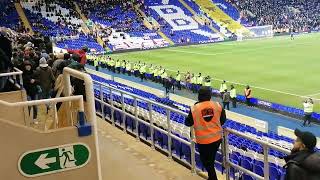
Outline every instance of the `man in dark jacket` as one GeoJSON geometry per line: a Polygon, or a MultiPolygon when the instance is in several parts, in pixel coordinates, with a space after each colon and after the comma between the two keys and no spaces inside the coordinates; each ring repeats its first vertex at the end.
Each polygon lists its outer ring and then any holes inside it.
{"type": "MultiPolygon", "coordinates": [[[[55,79],[51,67],[49,67],[45,58],[41,58],[39,62],[39,67],[36,68],[35,75],[38,82],[39,80],[39,84],[41,88],[41,99],[50,99],[53,91],[53,87],[55,79]]],[[[47,113],[49,109],[49,105],[47,105],[47,113]]]]}
{"type": "Polygon", "coordinates": [[[297,137],[297,138],[294,143],[294,146],[291,152],[291,154],[285,157],[285,160],[287,164],[285,165],[286,171],[286,175],[285,180],[320,180],[320,156],[319,152],[315,152],[315,148],[317,141],[316,137],[311,133],[309,132],[303,132],[297,129],[294,132],[297,137]]]}
{"type": "MultiPolygon", "coordinates": [[[[23,84],[27,94],[27,97],[29,101],[34,100],[38,100],[38,90],[37,85],[38,83],[35,77],[35,75],[32,68],[32,64],[28,61],[24,61],[23,78],[23,84]]],[[[35,124],[38,124],[37,119],[37,106],[33,106],[33,119],[35,124]]],[[[29,112],[30,114],[30,109],[32,108],[29,108],[29,112]]]]}

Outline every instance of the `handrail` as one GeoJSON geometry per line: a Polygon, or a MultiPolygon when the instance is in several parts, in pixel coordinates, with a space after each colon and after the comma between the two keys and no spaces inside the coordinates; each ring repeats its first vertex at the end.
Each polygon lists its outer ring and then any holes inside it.
{"type": "Polygon", "coordinates": [[[62,102],[73,101],[78,100],[80,104],[79,109],[80,111],[84,111],[83,102],[83,97],[80,95],[76,96],[62,97],[51,99],[46,99],[30,101],[16,102],[12,103],[1,100],[0,99],[0,104],[1,106],[14,107],[20,107],[31,106],[44,104],[49,103],[55,103],[62,102]]]}
{"type": "MultiPolygon", "coordinates": [[[[66,68],[63,69],[64,89],[64,96],[70,96],[71,94],[71,82],[70,78],[71,76],[84,80],[86,99],[86,119],[90,121],[92,124],[93,129],[93,133],[95,137],[95,141],[97,160],[97,171],[99,179],[97,180],[102,180],[101,165],[99,148],[98,137],[98,133],[96,117],[95,103],[94,100],[93,83],[92,79],[90,75],[83,72],[66,67],[66,68]]],[[[69,112],[67,115],[70,116],[69,112]]]]}
{"type": "Polygon", "coordinates": [[[19,69],[15,67],[13,68],[16,72],[1,73],[0,72],[0,77],[5,77],[14,76],[15,79],[16,75],[19,75],[19,82],[20,86],[23,86],[23,79],[22,77],[23,71],[22,71],[19,69]]]}
{"type": "Polygon", "coordinates": [[[269,168],[269,164],[268,160],[269,156],[268,154],[269,152],[269,148],[274,149],[283,153],[288,154],[290,153],[290,151],[281,147],[272,144],[262,140],[254,138],[246,134],[244,134],[229,128],[225,128],[223,132],[224,150],[223,149],[224,155],[224,160],[226,171],[226,176],[227,180],[231,179],[230,178],[230,169],[231,167],[251,176],[252,176],[257,179],[262,180],[269,180],[269,173],[270,175],[269,168]],[[242,167],[231,162],[229,158],[229,148],[226,146],[230,143],[228,143],[228,135],[230,134],[234,134],[241,137],[248,139],[262,145],[263,149],[264,161],[264,177],[262,177],[255,173],[242,167]]]}
{"type": "MultiPolygon", "coordinates": [[[[115,110],[121,111],[126,116],[136,119],[136,127],[138,127],[138,121],[149,126],[151,131],[151,136],[153,136],[154,129],[159,131],[168,135],[168,154],[169,158],[172,158],[171,145],[171,137],[182,142],[189,146],[191,150],[191,164],[187,163],[190,167],[192,173],[196,173],[195,156],[195,148],[194,135],[193,131],[190,131],[190,141],[187,141],[175,135],[171,131],[171,127],[170,112],[174,112],[182,115],[186,117],[189,115],[182,111],[175,109],[171,107],[151,100],[116,88],[104,83],[101,83],[95,80],[94,83],[99,85],[100,97],[95,100],[101,103],[102,113],[102,118],[106,119],[103,110],[105,106],[111,107],[111,114],[110,121],[115,126],[115,121],[113,115],[115,110]],[[166,115],[168,129],[164,130],[158,127],[153,124],[152,111],[152,104],[166,109],[166,115]],[[148,114],[149,122],[143,120],[138,117],[137,104],[138,100],[143,100],[141,101],[147,102],[148,106],[149,113],[148,114]],[[128,113],[124,107],[124,94],[130,96],[134,99],[134,103],[135,107],[134,115],[128,113]],[[120,92],[121,100],[121,107],[117,108],[114,104],[112,91],[120,92]],[[110,103],[104,102],[103,90],[102,86],[108,89],[110,93],[110,103]]],[[[154,139],[155,138],[151,137],[151,146],[153,150],[155,145],[154,139]]],[[[138,128],[136,128],[135,134],[137,139],[139,140],[138,128]]],[[[122,127],[125,132],[126,130],[123,125],[122,127]]]]}
{"type": "MultiPolygon", "coordinates": [[[[222,154],[223,152],[223,164],[226,170],[226,178],[229,180],[230,178],[230,169],[231,167],[236,169],[259,180],[269,180],[269,172],[268,153],[269,149],[273,149],[279,151],[283,153],[289,154],[290,151],[281,147],[275,145],[261,140],[248,135],[229,128],[224,128],[223,133],[222,154]],[[229,159],[228,138],[227,138],[229,134],[234,134],[238,136],[243,137],[250,140],[262,145],[263,146],[264,160],[264,177],[259,176],[253,172],[233,163],[229,159]]],[[[151,118],[149,123],[138,117],[137,108],[137,104],[138,100],[144,101],[148,104],[149,116],[147,117],[152,118],[152,113],[150,113],[152,105],[156,105],[163,108],[167,109],[166,113],[175,112],[187,117],[187,113],[181,111],[160,103],[154,101],[131,93],[111,86],[105,83],[94,81],[94,84],[98,84],[98,88],[100,96],[95,99],[101,104],[101,116],[105,119],[104,111],[104,107],[106,106],[111,108],[111,116],[109,120],[113,124],[115,124],[115,121],[113,113],[115,110],[120,111],[126,116],[131,117],[136,119],[136,127],[138,126],[138,121],[149,126],[151,130],[154,129],[161,131],[163,133],[168,133],[168,138],[173,138],[187,144],[191,149],[191,162],[190,166],[192,172],[195,172],[195,146],[193,130],[191,128],[191,136],[190,141],[186,141],[178,137],[171,133],[170,117],[167,116],[168,128],[164,130],[153,125],[153,121],[151,118]],[[134,114],[128,113],[124,107],[124,99],[123,101],[124,94],[131,96],[134,100],[134,114]],[[114,106],[113,92],[119,92],[121,97],[120,107],[114,106]],[[105,103],[103,93],[107,91],[110,95],[109,102],[106,102],[105,103]]],[[[136,131],[137,132],[133,132],[137,137],[135,138],[140,139],[136,128],[136,131]]],[[[154,147],[153,140],[151,140],[151,147],[154,147]]],[[[168,144],[168,148],[171,149],[171,144],[168,144]]],[[[169,149],[168,155],[171,156],[171,153],[169,149]]],[[[120,128],[124,128],[122,124],[120,128]]]]}
{"type": "Polygon", "coordinates": [[[92,81],[95,83],[106,87],[107,88],[120,92],[124,94],[126,94],[138,99],[145,101],[149,103],[151,103],[166,109],[168,109],[173,112],[175,112],[181,114],[185,116],[188,116],[188,114],[180,110],[175,109],[171,107],[154,101],[137,95],[131,93],[120,89],[118,89],[114,87],[107,85],[107,84],[96,81],[92,81]]]}

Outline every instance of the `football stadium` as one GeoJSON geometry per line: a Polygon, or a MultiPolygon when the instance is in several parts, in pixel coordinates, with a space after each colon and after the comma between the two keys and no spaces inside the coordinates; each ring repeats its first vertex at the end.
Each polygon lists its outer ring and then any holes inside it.
{"type": "Polygon", "coordinates": [[[0,167],[0,180],[54,180],[58,179],[77,180],[202,180],[320,180],[320,89],[318,72],[320,68],[319,55],[320,41],[320,2],[316,0],[131,0],[14,0],[0,0],[0,140],[4,163],[0,167]]]}

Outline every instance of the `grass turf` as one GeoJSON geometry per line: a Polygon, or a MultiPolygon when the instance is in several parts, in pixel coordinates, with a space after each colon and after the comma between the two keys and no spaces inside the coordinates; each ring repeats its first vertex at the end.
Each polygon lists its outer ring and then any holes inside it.
{"type": "MultiPolygon", "coordinates": [[[[145,62],[149,64],[161,65],[168,70],[185,72],[188,71],[198,74],[200,72],[204,75],[209,75],[215,79],[212,84],[215,88],[219,87],[221,79],[242,84],[236,86],[238,94],[243,94],[244,85],[248,84],[253,87],[253,96],[265,100],[295,107],[302,108],[302,101],[306,98],[302,96],[309,96],[315,98],[320,98],[320,85],[319,80],[320,60],[319,56],[320,46],[320,34],[306,34],[297,36],[292,40],[287,36],[276,37],[271,39],[265,39],[237,42],[228,42],[220,43],[167,48],[154,50],[133,52],[117,54],[111,55],[116,59],[145,62]]],[[[319,100],[315,107],[315,111],[320,112],[319,100]]]]}

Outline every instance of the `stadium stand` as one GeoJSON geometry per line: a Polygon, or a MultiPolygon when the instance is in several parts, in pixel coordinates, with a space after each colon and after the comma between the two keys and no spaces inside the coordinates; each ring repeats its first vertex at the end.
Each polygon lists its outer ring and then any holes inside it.
{"type": "Polygon", "coordinates": [[[294,29],[294,31],[299,32],[318,31],[320,26],[319,13],[319,9],[320,5],[319,1],[315,0],[307,1],[301,1],[297,0],[289,1],[290,0],[282,1],[271,0],[263,1],[252,0],[246,1],[230,0],[230,2],[236,6],[240,10],[243,17],[245,19],[252,25],[272,25],[276,32],[289,32],[290,29],[294,29]]]}
{"type": "MultiPolygon", "coordinates": [[[[160,98],[150,93],[144,92],[138,89],[132,88],[120,83],[105,79],[96,75],[91,75],[95,81],[94,90],[95,88],[96,106],[97,112],[106,116],[107,118],[114,119],[119,126],[125,126],[128,130],[133,132],[137,130],[135,120],[127,116],[125,120],[121,111],[123,107],[122,102],[126,103],[124,107],[126,111],[134,115],[134,99],[128,95],[122,95],[116,90],[112,90],[112,96],[110,92],[109,86],[130,93],[134,94],[147,99],[155,101],[162,104],[177,108],[181,105],[180,110],[188,112],[190,107],[170,100],[167,98],[160,98]],[[113,105],[119,109],[117,110],[113,110],[105,105],[103,110],[99,100],[102,98],[100,92],[100,83],[104,84],[106,87],[102,87],[103,101],[113,105]]],[[[262,146],[252,141],[230,134],[228,140],[229,138],[230,159],[232,162],[260,175],[263,176],[263,169],[264,165],[263,160],[263,150],[262,146]]],[[[284,136],[280,136],[273,132],[265,133],[258,131],[254,128],[231,120],[228,120],[224,126],[258,139],[262,140],[283,148],[290,149],[292,148],[293,139],[284,136]]],[[[284,172],[283,165],[285,164],[283,158],[285,154],[276,150],[270,149],[269,152],[269,159],[270,179],[279,179],[284,176],[284,172]]],[[[190,128],[184,126],[184,121],[185,117],[171,111],[169,116],[173,127],[171,129],[175,135],[184,139],[190,142],[190,128]]],[[[172,138],[172,151],[179,159],[190,163],[191,159],[191,152],[190,147],[185,144],[176,141],[172,138]]],[[[155,119],[153,120],[156,126],[167,130],[167,115],[165,109],[152,105],[153,110],[152,115],[155,119]]],[[[155,131],[153,137],[159,148],[168,151],[168,136],[161,132],[155,131]]],[[[149,110],[148,103],[138,100],[137,105],[137,115],[149,123],[149,110]]],[[[138,123],[138,131],[141,137],[146,140],[151,140],[150,127],[149,127],[143,123],[138,123]]],[[[198,169],[204,169],[199,159],[196,154],[196,164],[198,169]]],[[[233,171],[232,177],[239,176],[239,173],[233,171]]],[[[215,165],[217,169],[221,169],[221,162],[215,165]]],[[[217,160],[219,160],[221,155],[217,155],[217,160]]]]}
{"type": "MultiPolygon", "coordinates": [[[[0,10],[1,14],[0,19],[0,27],[6,27],[14,30],[18,30],[21,31],[21,28],[22,24],[20,21],[19,16],[17,12],[13,3],[4,1],[0,1],[0,10]]],[[[23,30],[23,27],[22,28],[23,30]]]]}
{"type": "Polygon", "coordinates": [[[80,6],[82,12],[91,20],[97,25],[97,30],[102,39],[107,43],[109,48],[115,51],[119,50],[134,49],[145,49],[168,46],[169,44],[162,38],[158,35],[156,30],[149,29],[145,26],[141,17],[138,17],[134,9],[133,4],[128,2],[123,4],[115,3],[115,4],[107,2],[109,6],[101,6],[101,3],[107,3],[105,2],[99,2],[93,3],[85,1],[77,1],[85,6],[80,6]]]}
{"type": "MultiPolygon", "coordinates": [[[[190,129],[184,125],[185,116],[156,105],[151,105],[143,100],[135,101],[130,94],[138,96],[181,111],[185,113],[189,112],[190,106],[173,101],[166,97],[158,97],[157,95],[91,74],[91,76],[95,81],[94,89],[96,110],[101,115],[115,121],[118,126],[122,126],[130,132],[138,132],[141,138],[147,141],[156,141],[156,147],[166,151],[173,152],[174,156],[180,160],[190,164],[192,160],[192,150],[188,144],[169,137],[166,130],[187,142],[191,142],[190,129]],[[147,123],[139,122],[130,116],[126,116],[120,111],[125,111],[148,122],[153,124],[164,131],[156,130],[153,133],[147,123]],[[102,102],[115,106],[116,110],[101,104],[102,102]],[[172,127],[168,126],[168,117],[172,127]],[[120,90],[128,94],[116,92],[120,90]],[[152,121],[149,116],[154,117],[152,121]]],[[[100,6],[96,9],[96,4],[79,1],[79,3],[84,3],[81,10],[96,24],[99,31],[110,48],[114,50],[141,49],[168,46],[168,42],[161,38],[157,31],[149,29],[143,24],[143,20],[137,16],[132,4],[126,3],[121,5],[117,4],[110,6],[100,6]]],[[[276,30],[292,28],[300,31],[319,30],[320,23],[317,17],[320,3],[313,1],[309,3],[297,2],[291,2],[279,3],[267,0],[266,4],[253,3],[256,1],[234,1],[214,0],[214,3],[233,19],[247,26],[273,24],[276,30]],[[264,7],[262,12],[257,10],[260,6],[264,7]],[[240,8],[241,13],[234,7],[240,8]],[[257,16],[252,18],[250,13],[257,16]]],[[[79,49],[85,45],[97,52],[103,52],[104,50],[91,35],[86,34],[81,31],[81,26],[83,22],[73,8],[69,1],[26,1],[21,3],[35,31],[54,38],[58,47],[66,49],[79,49]]],[[[141,8],[161,25],[161,30],[177,44],[214,42],[223,40],[220,34],[214,32],[206,25],[202,25],[194,19],[194,15],[179,1],[172,1],[165,3],[159,0],[155,1],[146,1],[141,8]],[[175,18],[169,18],[174,14],[175,18]]],[[[261,176],[264,174],[263,149],[262,145],[234,134],[229,134],[227,147],[230,151],[230,161],[261,176]]],[[[224,126],[255,138],[289,150],[292,146],[293,139],[270,132],[266,133],[259,131],[253,127],[233,121],[229,119],[224,126]]],[[[268,153],[270,174],[270,179],[281,179],[285,174],[283,167],[285,154],[271,148],[268,153]]],[[[3,12],[0,18],[0,26],[5,26],[12,29],[19,29],[21,24],[13,5],[1,2],[0,10],[3,12]]],[[[186,3],[199,14],[203,13],[198,6],[192,1],[187,0],[186,3]]],[[[223,172],[222,163],[223,159],[221,151],[217,156],[218,163],[215,167],[223,172]]],[[[245,179],[253,179],[249,176],[232,170],[231,177],[241,176],[245,179]]],[[[203,170],[198,153],[196,148],[195,162],[198,169],[203,170]]],[[[217,29],[222,30],[212,19],[212,24],[217,29]]],[[[301,110],[289,109],[298,113],[303,114],[301,110]]],[[[22,83],[16,81],[15,84],[21,87],[22,83]]],[[[244,96],[239,96],[239,100],[243,100],[244,96]]],[[[48,55],[44,52],[41,56],[48,55]]],[[[279,109],[284,108],[279,105],[279,109]]]]}
{"type": "Polygon", "coordinates": [[[149,16],[153,17],[160,25],[162,31],[176,43],[179,44],[198,43],[215,42],[223,40],[220,34],[214,32],[205,25],[201,25],[193,18],[193,14],[185,7],[178,1],[168,1],[166,4],[162,1],[158,0],[156,1],[145,1],[145,7],[148,7],[145,10],[149,16]]]}
{"type": "Polygon", "coordinates": [[[43,34],[43,35],[55,37],[54,39],[57,41],[57,46],[61,48],[65,48],[69,49],[73,48],[77,49],[82,48],[84,41],[88,48],[94,51],[100,52],[105,50],[91,37],[84,35],[81,29],[81,24],[83,23],[79,16],[72,8],[68,1],[67,2],[53,1],[49,1],[48,3],[40,1],[26,1],[21,3],[29,20],[31,23],[34,30],[43,34]]]}

